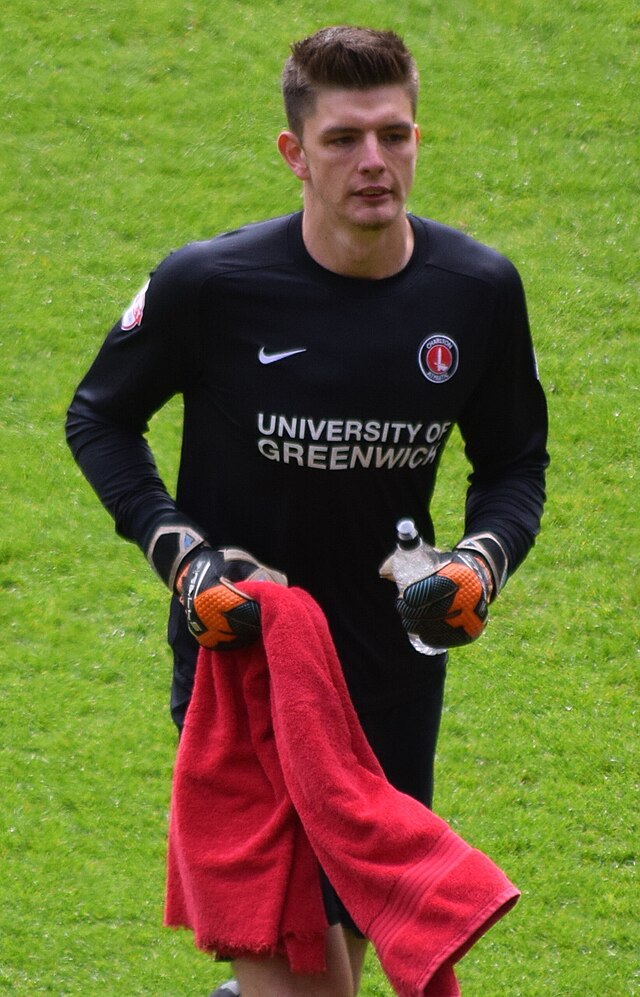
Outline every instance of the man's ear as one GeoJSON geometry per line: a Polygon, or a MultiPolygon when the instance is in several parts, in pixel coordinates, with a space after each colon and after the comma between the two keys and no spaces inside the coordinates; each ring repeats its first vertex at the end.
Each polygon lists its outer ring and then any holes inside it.
{"type": "Polygon", "coordinates": [[[285,130],[280,133],[277,140],[277,146],[280,153],[288,166],[297,178],[301,180],[305,180],[309,179],[309,171],[307,165],[306,156],[300,140],[295,133],[285,130]]]}

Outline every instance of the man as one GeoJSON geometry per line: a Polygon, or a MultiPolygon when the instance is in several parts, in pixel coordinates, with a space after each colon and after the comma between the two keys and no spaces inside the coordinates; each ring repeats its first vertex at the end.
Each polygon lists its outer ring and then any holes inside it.
{"type": "MultiPolygon", "coordinates": [[[[336,26],[294,44],[281,81],[289,127],[278,136],[278,151],[303,188],[303,211],[185,247],[165,260],[111,333],[74,397],[66,429],[73,453],[125,537],[138,543],[173,594],[168,635],[174,654],[173,717],[180,728],[190,699],[197,647],[240,647],[259,633],[259,608],[233,584],[246,577],[285,579],[263,565],[271,565],[314,596],[327,616],[359,720],[389,779],[396,787],[430,805],[435,747],[442,703],[446,654],[424,657],[412,649],[404,630],[417,629],[428,644],[434,617],[433,591],[396,602],[393,587],[377,573],[394,542],[396,520],[410,515],[427,541],[435,537],[428,509],[439,459],[454,423],[459,426],[472,468],[465,509],[465,535],[449,558],[457,567],[451,600],[470,577],[479,588],[477,612],[484,623],[486,606],[527,554],[538,531],[544,499],[546,408],[535,367],[521,282],[513,266],[500,255],[447,227],[406,213],[420,137],[415,121],[418,78],[413,58],[394,33],[336,26]],[[167,494],[143,437],[149,416],[176,392],[185,396],[183,448],[176,501],[167,494]]],[[[234,981],[216,993],[266,997],[352,997],[357,992],[366,944],[326,881],[327,971],[322,977],[294,976],[283,958],[235,960],[234,981]]],[[[452,616],[446,609],[434,615],[439,628],[452,616]]]]}

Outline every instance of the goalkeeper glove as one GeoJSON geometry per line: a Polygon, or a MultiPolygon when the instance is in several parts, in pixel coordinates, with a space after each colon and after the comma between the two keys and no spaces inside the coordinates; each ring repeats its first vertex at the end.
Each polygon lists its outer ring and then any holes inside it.
{"type": "Polygon", "coordinates": [[[407,586],[397,601],[397,606],[405,632],[418,636],[423,643],[431,647],[446,648],[461,646],[472,642],[480,636],[488,622],[488,606],[504,583],[507,572],[507,558],[501,545],[492,535],[464,538],[451,552],[439,552],[440,564],[433,573],[407,586]]]}
{"type": "Polygon", "coordinates": [[[178,594],[185,609],[189,630],[202,646],[213,649],[237,649],[245,646],[257,638],[260,632],[260,608],[257,602],[238,590],[232,583],[245,580],[265,580],[287,585],[286,576],[262,565],[244,550],[230,549],[215,550],[210,547],[199,529],[179,514],[168,516],[157,526],[146,547],[148,559],[156,572],[170,589],[178,594]]]}
{"type": "Polygon", "coordinates": [[[259,637],[261,628],[260,607],[257,601],[247,596],[232,583],[244,580],[269,581],[286,585],[288,581],[284,575],[262,565],[244,550],[228,548],[217,550],[203,546],[187,564],[178,577],[176,587],[186,613],[188,629],[202,646],[215,650],[237,650],[247,646],[259,637]]]}

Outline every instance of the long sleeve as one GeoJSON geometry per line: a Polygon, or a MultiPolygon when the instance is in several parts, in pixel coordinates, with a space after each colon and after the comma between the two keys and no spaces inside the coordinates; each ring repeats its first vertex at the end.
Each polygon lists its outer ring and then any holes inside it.
{"type": "Polygon", "coordinates": [[[539,530],[545,498],[545,474],[549,461],[547,450],[547,411],[544,393],[539,380],[529,327],[524,292],[515,268],[510,267],[510,280],[497,305],[496,338],[490,347],[491,353],[486,359],[485,374],[460,419],[460,427],[472,470],[466,504],[465,533],[493,532],[502,544],[508,557],[509,575],[521,563],[533,544],[539,530]]]}
{"type": "Polygon", "coordinates": [[[157,524],[177,510],[161,478],[145,436],[151,416],[173,395],[182,391],[186,381],[194,372],[193,332],[195,324],[195,305],[192,300],[184,251],[167,258],[107,337],[95,360],[76,391],[67,413],[66,437],[74,457],[100,499],[114,519],[117,532],[145,549],[149,536],[157,524]]]}

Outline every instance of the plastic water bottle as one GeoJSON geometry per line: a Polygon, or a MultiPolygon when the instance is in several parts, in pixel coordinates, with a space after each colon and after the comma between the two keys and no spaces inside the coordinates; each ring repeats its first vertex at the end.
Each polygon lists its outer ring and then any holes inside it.
{"type": "MultiPolygon", "coordinates": [[[[397,545],[395,550],[380,567],[380,575],[396,583],[400,596],[407,586],[432,574],[441,563],[439,552],[436,548],[425,542],[417,531],[414,521],[410,519],[402,519],[396,525],[397,545]]],[[[415,634],[409,633],[409,640],[414,649],[424,655],[432,656],[444,653],[445,649],[432,647],[426,644],[415,634]]]]}

